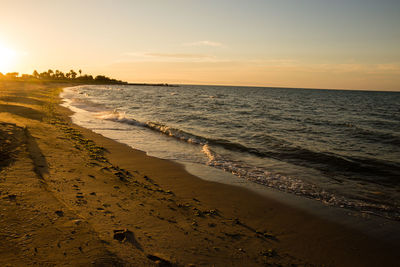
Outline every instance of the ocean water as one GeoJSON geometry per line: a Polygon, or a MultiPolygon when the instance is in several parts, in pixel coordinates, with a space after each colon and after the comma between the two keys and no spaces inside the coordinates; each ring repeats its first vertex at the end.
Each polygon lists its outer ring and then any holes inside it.
{"type": "Polygon", "coordinates": [[[140,86],[98,86],[90,85],[66,88],[61,96],[64,100],[64,105],[75,112],[72,118],[75,123],[154,156],[186,163],[204,165],[234,174],[239,179],[244,179],[271,188],[320,201],[326,204],[380,216],[394,220],[400,220],[400,93],[334,90],[321,90],[277,88],[183,85],[176,87],[140,86]]]}

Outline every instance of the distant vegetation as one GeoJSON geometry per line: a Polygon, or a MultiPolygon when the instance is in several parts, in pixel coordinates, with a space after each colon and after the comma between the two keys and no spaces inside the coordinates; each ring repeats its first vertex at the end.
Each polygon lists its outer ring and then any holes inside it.
{"type": "Polygon", "coordinates": [[[12,72],[4,74],[0,72],[0,81],[12,81],[35,82],[41,82],[39,81],[48,82],[75,83],[84,84],[125,84],[141,86],[166,86],[179,87],[176,85],[172,85],[165,83],[129,83],[124,81],[113,79],[103,75],[98,75],[94,77],[91,75],[86,74],[82,75],[82,70],[77,71],[76,73],[73,69],[66,73],[64,73],[58,70],[54,71],[50,69],[47,71],[39,73],[36,69],[32,74],[21,74],[21,75],[17,72],[12,72]]]}
{"type": "Polygon", "coordinates": [[[4,74],[0,72],[0,80],[11,81],[35,81],[58,82],[64,82],[96,84],[129,84],[126,82],[110,78],[106,76],[102,75],[98,75],[94,77],[86,74],[82,75],[82,70],[77,71],[76,73],[73,69],[66,73],[64,73],[58,70],[54,71],[50,69],[47,71],[39,73],[36,69],[32,74],[21,74],[20,76],[18,72],[12,72],[4,74]]]}

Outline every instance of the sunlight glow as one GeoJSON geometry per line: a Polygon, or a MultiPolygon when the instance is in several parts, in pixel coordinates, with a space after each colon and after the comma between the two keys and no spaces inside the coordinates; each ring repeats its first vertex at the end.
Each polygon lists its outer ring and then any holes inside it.
{"type": "Polygon", "coordinates": [[[7,71],[8,72],[12,71],[12,68],[15,63],[17,55],[17,53],[13,50],[5,46],[3,46],[0,42],[0,73],[1,71],[4,75],[7,71]]]}

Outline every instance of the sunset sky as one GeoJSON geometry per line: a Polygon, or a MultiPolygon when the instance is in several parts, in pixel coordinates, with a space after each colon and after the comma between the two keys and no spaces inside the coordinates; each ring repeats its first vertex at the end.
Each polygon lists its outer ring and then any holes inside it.
{"type": "Polygon", "coordinates": [[[48,1],[40,0],[30,1],[0,0],[0,72],[32,73],[34,69],[44,71],[50,68],[65,71],[82,69],[84,73],[103,74],[132,82],[152,82],[271,86],[321,88],[374,89],[381,90],[400,90],[400,0],[280,0],[272,1],[266,0],[236,1],[208,0],[84,1],[48,1]]]}

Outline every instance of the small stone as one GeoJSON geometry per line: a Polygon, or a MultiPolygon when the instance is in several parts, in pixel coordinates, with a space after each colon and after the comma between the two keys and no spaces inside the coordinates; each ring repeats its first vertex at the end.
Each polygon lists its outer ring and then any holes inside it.
{"type": "Polygon", "coordinates": [[[147,258],[151,260],[157,264],[157,266],[161,266],[166,267],[173,266],[171,262],[165,259],[163,259],[155,255],[148,254],[147,257],[147,258]]]}
{"type": "Polygon", "coordinates": [[[127,229],[123,229],[125,230],[113,230],[114,233],[113,238],[121,242],[126,241],[131,242],[134,240],[132,240],[134,235],[132,234],[134,233],[127,229]]]}
{"type": "Polygon", "coordinates": [[[54,212],[56,213],[55,214],[59,216],[59,217],[63,217],[64,216],[64,212],[62,210],[58,210],[54,212]]]}
{"type": "Polygon", "coordinates": [[[8,195],[9,200],[13,200],[12,201],[16,200],[17,195],[13,194],[9,194],[11,195],[8,195]]]}
{"type": "Polygon", "coordinates": [[[270,257],[274,257],[278,255],[278,254],[275,250],[271,249],[267,249],[269,250],[262,251],[260,254],[263,256],[270,257]]]}

